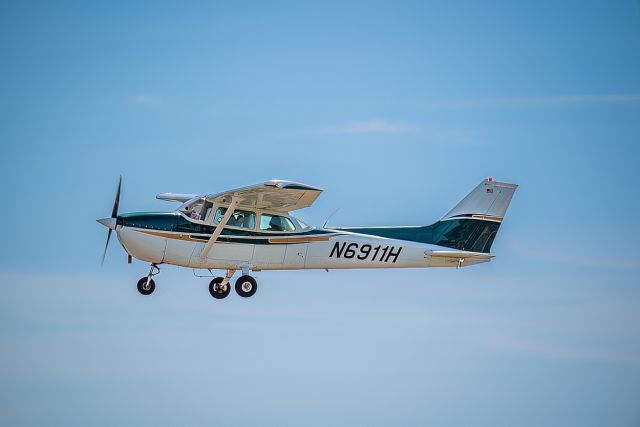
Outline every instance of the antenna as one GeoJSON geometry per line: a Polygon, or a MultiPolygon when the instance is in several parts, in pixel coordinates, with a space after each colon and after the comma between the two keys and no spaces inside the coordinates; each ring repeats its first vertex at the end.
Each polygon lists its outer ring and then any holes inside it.
{"type": "Polygon", "coordinates": [[[329,215],[323,225],[323,228],[325,228],[328,222],[334,214],[335,215],[340,209],[341,208],[337,208],[329,215]]]}

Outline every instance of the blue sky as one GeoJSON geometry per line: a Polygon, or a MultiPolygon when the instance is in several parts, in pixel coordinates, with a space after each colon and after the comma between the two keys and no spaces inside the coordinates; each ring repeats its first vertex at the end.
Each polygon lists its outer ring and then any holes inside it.
{"type": "Polygon", "coordinates": [[[640,151],[640,5],[634,1],[496,2],[325,2],[312,5],[295,2],[129,2],[95,3],[5,2],[0,8],[0,45],[2,50],[0,120],[3,238],[0,247],[0,423],[8,425],[178,425],[573,425],[640,426],[640,341],[637,161],[640,151]],[[113,240],[103,269],[100,262],[106,231],[93,220],[110,214],[118,175],[124,175],[121,211],[168,210],[174,206],[153,199],[158,192],[215,192],[272,178],[297,180],[326,189],[316,204],[299,215],[318,226],[337,208],[331,225],[403,225],[432,223],[486,176],[521,184],[492,250],[497,257],[490,264],[459,270],[257,272],[260,288],[254,299],[215,301],[208,295],[206,279],[195,278],[189,270],[164,267],[151,298],[138,295],[134,284],[149,267],[140,261],[127,266],[125,253],[113,240]]]}

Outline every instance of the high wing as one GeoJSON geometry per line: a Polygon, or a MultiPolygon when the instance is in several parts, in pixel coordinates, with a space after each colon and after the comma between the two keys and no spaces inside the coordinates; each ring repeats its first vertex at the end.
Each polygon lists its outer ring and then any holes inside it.
{"type": "Polygon", "coordinates": [[[188,194],[166,193],[161,193],[156,195],[156,198],[160,200],[168,201],[172,201],[179,202],[183,203],[196,197],[198,196],[195,194],[188,194]]]}
{"type": "Polygon", "coordinates": [[[220,193],[207,195],[206,199],[212,202],[223,203],[231,203],[233,197],[237,200],[236,209],[248,208],[272,210],[278,212],[288,212],[304,208],[310,206],[322,192],[322,189],[299,183],[290,181],[276,180],[271,180],[266,182],[220,193]]]}

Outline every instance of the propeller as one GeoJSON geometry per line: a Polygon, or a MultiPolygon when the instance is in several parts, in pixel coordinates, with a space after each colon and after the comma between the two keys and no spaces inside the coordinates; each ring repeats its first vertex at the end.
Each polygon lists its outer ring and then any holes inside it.
{"type": "Polygon", "coordinates": [[[119,179],[117,190],[111,216],[112,217],[96,220],[100,223],[105,226],[109,228],[105,246],[102,258],[101,264],[103,266],[112,232],[116,228],[116,224],[118,213],[120,198],[122,182],[122,176],[120,176],[119,179]]]}

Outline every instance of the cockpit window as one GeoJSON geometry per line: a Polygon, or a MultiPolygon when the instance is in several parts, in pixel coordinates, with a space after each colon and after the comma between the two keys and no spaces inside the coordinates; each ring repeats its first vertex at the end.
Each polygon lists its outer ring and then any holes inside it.
{"type": "Polygon", "coordinates": [[[295,227],[290,219],[286,217],[266,214],[262,214],[260,222],[260,229],[268,231],[277,231],[284,232],[295,231],[295,227]]]}
{"type": "MultiPolygon", "coordinates": [[[[234,210],[226,225],[229,226],[242,228],[249,229],[255,229],[255,213],[250,211],[234,210]]],[[[221,207],[216,210],[214,219],[213,224],[215,225],[219,224],[227,210],[227,208],[221,207]]]]}
{"type": "MultiPolygon", "coordinates": [[[[210,205],[210,203],[205,203],[204,199],[198,199],[184,206],[181,210],[186,216],[192,219],[199,221],[203,220],[206,214],[205,210],[203,208],[204,204],[210,205]]],[[[207,208],[211,208],[208,205],[207,208]]]]}

